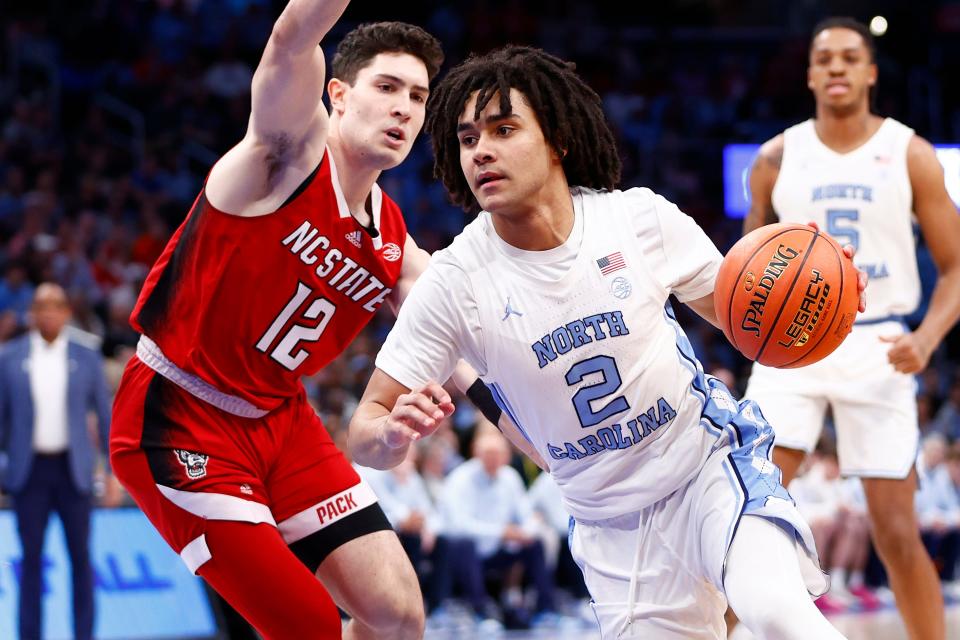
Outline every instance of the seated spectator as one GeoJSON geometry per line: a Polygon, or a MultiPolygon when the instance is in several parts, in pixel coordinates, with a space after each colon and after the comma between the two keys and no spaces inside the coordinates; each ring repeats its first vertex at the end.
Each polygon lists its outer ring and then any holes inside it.
{"type": "Polygon", "coordinates": [[[955,377],[949,390],[947,398],[940,406],[930,426],[930,430],[941,434],[951,442],[960,440],[960,372],[955,377]]]}
{"type": "MultiPolygon", "coordinates": [[[[534,533],[536,527],[527,493],[519,473],[507,465],[510,457],[510,446],[498,431],[484,430],[479,432],[473,444],[473,457],[452,471],[446,479],[441,504],[449,532],[473,539],[482,562],[484,575],[497,571],[506,576],[515,567],[522,567],[523,575],[532,585],[536,592],[535,613],[540,614],[554,612],[554,586],[546,567],[543,545],[534,533]]],[[[517,589],[506,589],[505,619],[515,618],[519,627],[525,622],[527,613],[522,596],[517,589]]]]}
{"type": "Polygon", "coordinates": [[[429,612],[433,612],[451,596],[455,575],[458,579],[463,594],[480,618],[487,618],[486,597],[480,563],[474,541],[468,537],[445,534],[442,520],[416,467],[418,449],[410,446],[406,460],[391,470],[377,470],[355,465],[356,469],[377,495],[380,504],[396,532],[419,577],[429,612]]]}
{"type": "Polygon", "coordinates": [[[34,286],[28,279],[27,269],[22,263],[12,262],[7,265],[4,276],[0,281],[0,312],[12,311],[18,327],[22,328],[27,326],[27,313],[32,303],[34,292],[34,286]]]}
{"type": "Polygon", "coordinates": [[[554,479],[548,472],[541,472],[529,489],[529,497],[536,517],[543,526],[541,532],[547,553],[548,563],[555,568],[555,581],[558,587],[564,587],[574,598],[585,598],[589,595],[585,585],[582,572],[573,559],[569,545],[570,516],[562,504],[562,496],[554,479]]]}
{"type": "Polygon", "coordinates": [[[960,499],[946,464],[947,448],[946,438],[936,432],[923,440],[917,462],[918,486],[916,497],[916,508],[923,541],[933,559],[942,579],[951,583],[955,577],[954,573],[960,550],[960,499]]]}
{"type": "Polygon", "coordinates": [[[863,588],[863,573],[869,549],[869,530],[865,509],[857,508],[848,498],[850,491],[841,479],[835,444],[830,438],[821,438],[805,472],[790,484],[789,490],[810,526],[815,538],[822,566],[828,568],[831,579],[831,591],[817,601],[817,607],[827,612],[842,611],[855,602],[857,596],[871,607],[879,603],[863,588]],[[848,590],[848,576],[853,576],[848,590]]]}

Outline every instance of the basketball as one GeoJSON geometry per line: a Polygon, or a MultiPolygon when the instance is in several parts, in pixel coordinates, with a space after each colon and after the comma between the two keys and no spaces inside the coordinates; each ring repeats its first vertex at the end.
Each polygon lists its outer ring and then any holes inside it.
{"type": "Polygon", "coordinates": [[[796,224],[778,223],[761,227],[741,238],[726,255],[719,270],[714,295],[716,313],[727,339],[747,358],[771,367],[792,368],[804,366],[820,360],[833,352],[850,332],[858,309],[859,299],[856,268],[836,241],[810,226],[796,224]]]}

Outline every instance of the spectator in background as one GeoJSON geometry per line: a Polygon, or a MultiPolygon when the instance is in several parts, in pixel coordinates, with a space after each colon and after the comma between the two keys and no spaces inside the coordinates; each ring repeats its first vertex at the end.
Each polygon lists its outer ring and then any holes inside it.
{"type": "Polygon", "coordinates": [[[960,499],[946,464],[947,442],[942,435],[935,433],[924,439],[917,461],[919,487],[916,496],[916,508],[922,539],[935,565],[942,580],[949,582],[954,581],[954,572],[960,551],[960,499]]]}
{"type": "Polygon", "coordinates": [[[940,406],[931,424],[930,430],[941,434],[951,441],[955,441],[960,440],[960,372],[955,377],[948,394],[947,398],[940,406]]]}
{"type": "Polygon", "coordinates": [[[19,262],[11,262],[7,266],[4,276],[0,283],[0,313],[9,311],[13,313],[18,327],[25,327],[27,314],[34,294],[34,287],[29,281],[26,266],[19,262]]]}
{"type": "Polygon", "coordinates": [[[419,449],[411,446],[406,459],[399,465],[389,470],[379,470],[355,466],[359,474],[370,484],[420,578],[427,605],[427,612],[433,612],[452,595],[454,576],[458,577],[464,595],[480,619],[486,618],[486,596],[481,568],[474,540],[463,536],[452,536],[445,533],[443,520],[428,492],[425,484],[416,467],[419,449]]]}
{"type": "Polygon", "coordinates": [[[572,556],[569,544],[570,516],[563,504],[560,490],[552,476],[547,471],[538,475],[529,490],[529,498],[533,509],[548,536],[544,543],[547,552],[548,564],[555,565],[555,581],[557,586],[564,587],[576,598],[585,598],[589,595],[584,582],[582,572],[576,564],[572,556]]]}
{"type": "MultiPolygon", "coordinates": [[[[37,288],[31,309],[33,328],[29,333],[9,343],[0,355],[0,437],[7,464],[0,466],[3,491],[11,493],[23,555],[19,602],[19,631],[21,640],[41,639],[42,552],[49,514],[55,510],[62,521],[71,563],[73,580],[74,636],[77,640],[88,640],[92,637],[94,613],[94,585],[89,548],[93,477],[98,449],[106,461],[110,411],[109,395],[104,377],[103,363],[97,345],[80,333],[65,330],[71,314],[66,294],[58,284],[44,283],[37,288]],[[95,447],[88,430],[87,414],[95,411],[100,439],[95,447]]],[[[106,503],[111,506],[119,503],[120,487],[110,478],[107,483],[106,503]]]]}
{"type": "Polygon", "coordinates": [[[792,482],[789,489],[804,517],[810,525],[823,566],[828,567],[831,580],[831,591],[817,600],[817,606],[826,613],[842,611],[855,600],[854,595],[848,588],[848,576],[858,574],[851,586],[863,600],[869,600],[870,605],[877,604],[871,595],[863,591],[863,570],[869,548],[869,531],[865,511],[848,502],[849,489],[845,489],[840,473],[835,444],[828,438],[821,438],[806,472],[792,482]]]}
{"type": "MultiPolygon", "coordinates": [[[[506,572],[514,566],[521,566],[525,576],[533,586],[537,595],[535,610],[538,615],[555,611],[553,585],[546,567],[543,545],[534,535],[535,527],[532,509],[522,480],[518,472],[507,465],[510,458],[510,447],[505,438],[496,430],[479,431],[473,444],[473,457],[452,471],[447,478],[444,487],[441,510],[451,533],[465,536],[474,540],[483,564],[483,572],[506,572]]],[[[516,593],[509,590],[506,595],[509,610],[523,620],[526,613],[516,593]]]]}

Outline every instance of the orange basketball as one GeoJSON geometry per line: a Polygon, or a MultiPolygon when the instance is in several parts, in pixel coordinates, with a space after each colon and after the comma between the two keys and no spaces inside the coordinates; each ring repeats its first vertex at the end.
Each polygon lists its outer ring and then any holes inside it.
{"type": "Polygon", "coordinates": [[[792,368],[810,364],[830,355],[850,332],[858,309],[857,270],[835,240],[807,225],[778,223],[761,227],[743,237],[728,252],[719,270],[714,293],[715,309],[726,337],[745,357],[771,367],[792,368]]]}

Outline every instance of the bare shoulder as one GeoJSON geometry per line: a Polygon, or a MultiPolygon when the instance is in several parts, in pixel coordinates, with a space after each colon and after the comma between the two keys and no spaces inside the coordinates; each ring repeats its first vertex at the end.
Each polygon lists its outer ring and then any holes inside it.
{"type": "Polygon", "coordinates": [[[917,164],[921,165],[931,162],[935,162],[939,165],[933,145],[923,137],[915,134],[911,137],[907,147],[907,155],[908,167],[917,164]]]}
{"type": "Polygon", "coordinates": [[[781,133],[764,143],[760,148],[754,167],[756,169],[766,169],[778,172],[782,164],[784,149],[784,134],[781,133]]]}

